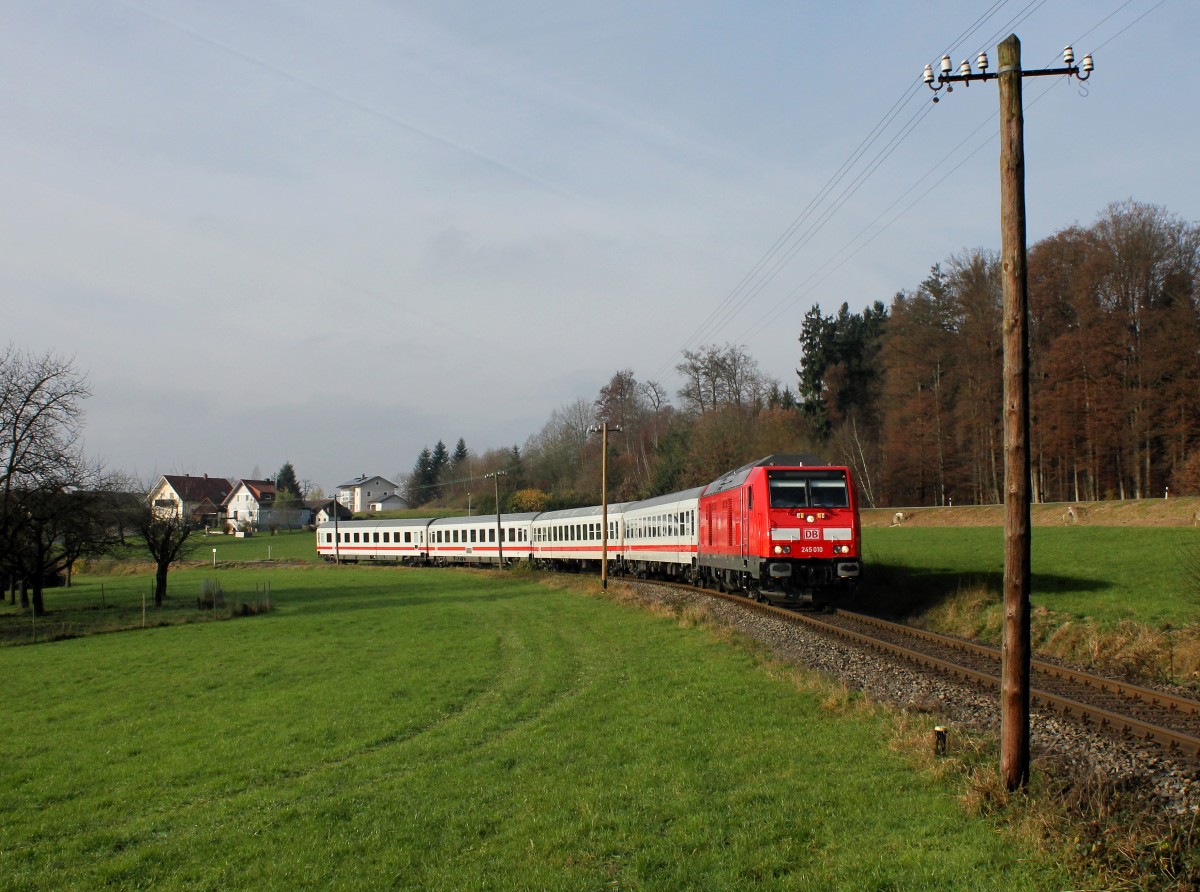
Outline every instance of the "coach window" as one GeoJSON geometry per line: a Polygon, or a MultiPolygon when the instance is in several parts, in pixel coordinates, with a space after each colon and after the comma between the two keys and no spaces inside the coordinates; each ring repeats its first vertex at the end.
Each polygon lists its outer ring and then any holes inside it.
{"type": "Polygon", "coordinates": [[[412,537],[411,531],[406,531],[404,535],[404,543],[411,543],[412,541],[411,535],[412,537]]]}
{"type": "Polygon", "coordinates": [[[380,536],[378,532],[373,533],[373,541],[377,544],[380,540],[380,536]]]}
{"type": "Polygon", "coordinates": [[[386,530],[382,535],[382,542],[386,543],[390,542],[390,533],[386,530]]]}

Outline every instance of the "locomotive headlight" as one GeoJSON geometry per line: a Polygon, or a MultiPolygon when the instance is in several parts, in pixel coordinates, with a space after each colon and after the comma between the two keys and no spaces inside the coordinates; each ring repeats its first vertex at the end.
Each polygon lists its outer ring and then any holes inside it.
{"type": "Polygon", "coordinates": [[[782,547],[783,546],[775,545],[773,550],[776,555],[781,554],[783,550],[782,547]]]}
{"type": "Polygon", "coordinates": [[[810,523],[814,522],[815,518],[814,515],[809,515],[805,516],[805,520],[810,523]]]}

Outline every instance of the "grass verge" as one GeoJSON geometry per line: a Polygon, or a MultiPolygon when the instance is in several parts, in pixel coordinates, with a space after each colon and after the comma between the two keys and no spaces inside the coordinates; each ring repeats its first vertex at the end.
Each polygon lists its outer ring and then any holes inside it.
{"type": "MultiPolygon", "coordinates": [[[[8,889],[174,888],[669,889],[1056,889],[1068,884],[1057,859],[999,832],[994,816],[965,820],[952,786],[915,769],[906,755],[878,746],[890,734],[887,716],[779,666],[764,673],[759,655],[713,634],[702,613],[676,619],[631,610],[532,579],[465,572],[323,567],[272,569],[278,603],[271,616],[251,622],[198,624],[0,650],[7,704],[0,721],[0,755],[6,767],[0,799],[0,872],[8,889]]],[[[186,585],[204,578],[199,570],[179,573],[186,585]]]]}

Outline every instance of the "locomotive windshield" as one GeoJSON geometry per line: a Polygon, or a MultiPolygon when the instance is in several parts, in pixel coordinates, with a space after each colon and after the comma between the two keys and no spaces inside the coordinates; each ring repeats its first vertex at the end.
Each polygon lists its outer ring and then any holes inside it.
{"type": "Polygon", "coordinates": [[[840,508],[849,507],[849,497],[845,472],[828,470],[767,470],[771,508],[786,509],[817,507],[840,508]]]}

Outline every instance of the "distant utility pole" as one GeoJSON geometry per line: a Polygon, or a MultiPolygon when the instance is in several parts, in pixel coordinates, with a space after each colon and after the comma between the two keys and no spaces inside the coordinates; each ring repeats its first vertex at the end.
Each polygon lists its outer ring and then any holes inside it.
{"type": "Polygon", "coordinates": [[[1004,621],[1001,691],[1001,773],[1010,792],[1028,785],[1030,766],[1030,547],[1031,543],[1030,500],[1031,479],[1028,349],[1028,291],[1024,173],[1022,77],[1066,74],[1086,81],[1094,67],[1090,53],[1076,67],[1072,47],[1064,48],[1064,68],[1022,71],[1019,40],[1014,33],[998,46],[999,72],[989,74],[986,52],[977,57],[978,73],[973,73],[969,62],[963,59],[957,75],[951,74],[952,66],[949,56],[943,56],[936,84],[931,65],[925,65],[923,80],[936,94],[943,86],[952,93],[952,83],[999,79],[1001,155],[1001,194],[1004,387],[1005,514],[1004,621]]]}
{"type": "Polygon", "coordinates": [[[599,425],[589,426],[588,433],[602,433],[602,550],[601,583],[602,590],[607,590],[608,562],[608,510],[607,487],[607,444],[609,432],[622,432],[622,427],[618,425],[610,427],[606,420],[599,425]]]}
{"type": "Polygon", "coordinates": [[[501,510],[498,485],[499,481],[499,477],[508,475],[506,471],[497,470],[497,471],[485,474],[484,479],[493,478],[495,483],[496,519],[498,550],[498,568],[503,570],[503,530],[501,522],[501,510]]]}

